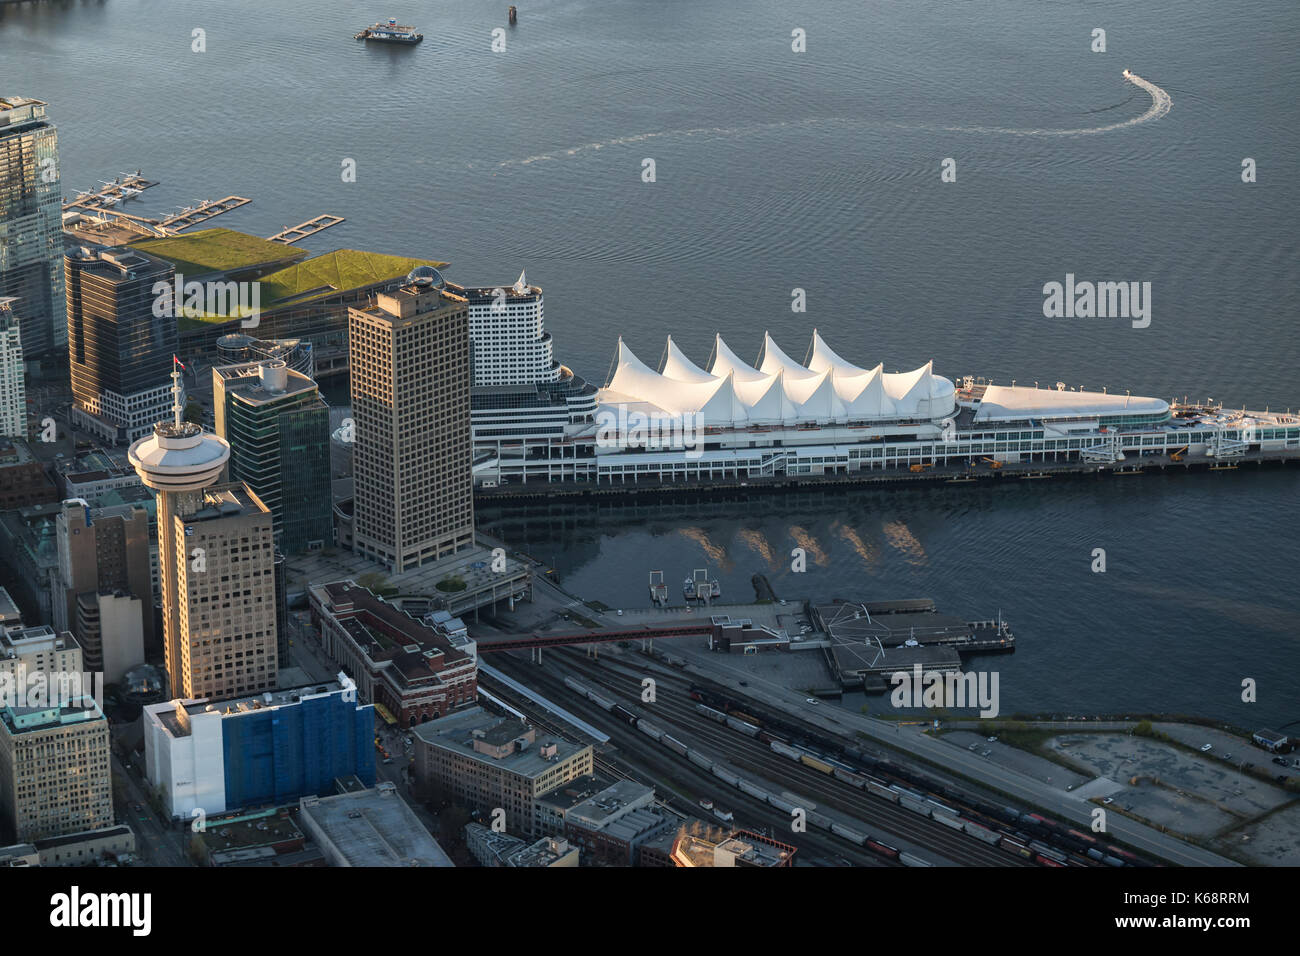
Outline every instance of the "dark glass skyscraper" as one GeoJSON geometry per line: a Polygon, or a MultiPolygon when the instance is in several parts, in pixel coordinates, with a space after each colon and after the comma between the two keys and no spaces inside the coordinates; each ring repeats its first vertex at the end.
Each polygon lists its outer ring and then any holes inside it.
{"type": "Polygon", "coordinates": [[[60,178],[57,157],[57,131],[46,119],[46,103],[29,98],[0,96],[0,298],[17,297],[11,308],[18,319],[22,346],[28,360],[63,348],[67,333],[63,313],[64,292],[63,271],[60,267],[63,249],[60,178]]]}
{"type": "Polygon", "coordinates": [[[230,479],[245,482],[269,508],[274,516],[276,541],[281,553],[290,554],[333,543],[332,500],[330,490],[330,442],[329,409],[311,378],[287,368],[283,362],[251,363],[213,368],[213,389],[216,433],[231,444],[230,479]]]}
{"type": "Polygon", "coordinates": [[[169,419],[172,360],[177,348],[177,321],[169,306],[156,316],[154,284],[174,281],[174,266],[162,260],[130,249],[99,251],[81,249],[65,258],[68,342],[75,421],[110,442],[127,443],[149,434],[157,421],[169,419]]]}

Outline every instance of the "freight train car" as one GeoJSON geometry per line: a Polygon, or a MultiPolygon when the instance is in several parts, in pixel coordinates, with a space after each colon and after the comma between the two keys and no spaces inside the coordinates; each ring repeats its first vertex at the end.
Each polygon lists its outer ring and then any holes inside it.
{"type": "Polygon", "coordinates": [[[793,813],[796,808],[795,804],[781,797],[769,793],[768,799],[768,803],[774,807],[783,811],[788,814],[793,813]]]}
{"type": "Polygon", "coordinates": [[[712,720],[719,723],[724,723],[726,720],[726,715],[722,712],[714,709],[703,704],[697,704],[695,709],[700,713],[712,720]]]}
{"type": "Polygon", "coordinates": [[[832,822],[829,818],[821,814],[809,810],[806,814],[806,820],[809,825],[815,826],[823,830],[829,830],[832,822]]]}
{"type": "Polygon", "coordinates": [[[909,853],[901,853],[899,859],[904,865],[912,867],[932,867],[933,863],[909,853]]]}
{"type": "Polygon", "coordinates": [[[802,753],[799,759],[805,765],[811,768],[828,775],[833,772],[833,767],[824,761],[807,753],[802,753]]]}
{"type": "Polygon", "coordinates": [[[739,732],[751,737],[757,737],[760,730],[759,726],[733,717],[727,717],[725,722],[728,727],[739,732]]]}
{"type": "Polygon", "coordinates": [[[631,725],[635,725],[638,719],[636,715],[619,705],[614,705],[610,711],[612,716],[631,725]]]}
{"type": "Polygon", "coordinates": [[[919,800],[907,795],[900,795],[899,802],[903,807],[924,816],[930,816],[931,812],[929,805],[922,800],[919,800]]]}
{"type": "Polygon", "coordinates": [[[1033,853],[1029,850],[1025,844],[1008,836],[1003,836],[1000,841],[999,845],[1004,849],[1024,858],[1029,859],[1033,857],[1033,853]]]}
{"type": "Polygon", "coordinates": [[[673,737],[665,733],[661,738],[660,742],[674,752],[682,756],[688,756],[688,749],[685,744],[673,737]]]}
{"type": "Polygon", "coordinates": [[[647,721],[643,719],[638,721],[637,728],[657,742],[662,739],[664,732],[647,721]]]}
{"type": "Polygon", "coordinates": [[[867,782],[866,778],[856,773],[836,767],[833,772],[835,778],[858,789],[864,789],[867,782]]]}
{"type": "Polygon", "coordinates": [[[830,828],[830,832],[860,846],[864,846],[867,841],[867,836],[841,824],[833,822],[830,828]]]}
{"type": "Polygon", "coordinates": [[[1033,841],[1028,846],[1029,849],[1038,854],[1049,858],[1063,865],[1066,859],[1066,854],[1059,850],[1049,846],[1039,841],[1033,841]]]}
{"type": "Polygon", "coordinates": [[[869,777],[866,782],[866,788],[868,792],[897,804],[899,800],[899,793],[879,781],[869,777]]]}
{"type": "Polygon", "coordinates": [[[889,859],[897,861],[900,855],[900,851],[896,848],[872,839],[868,839],[865,844],[866,847],[879,855],[889,859]]]}
{"type": "Polygon", "coordinates": [[[709,757],[697,750],[692,748],[688,752],[687,756],[690,761],[700,767],[711,772],[713,766],[713,762],[709,757]]]}
{"type": "Polygon", "coordinates": [[[774,741],[768,745],[775,752],[790,759],[798,761],[801,757],[803,752],[784,743],[774,741]]]}
{"type": "Polygon", "coordinates": [[[961,831],[963,828],[961,821],[957,818],[941,811],[935,810],[931,815],[934,820],[952,829],[961,831]]]}
{"type": "Polygon", "coordinates": [[[743,792],[765,803],[768,801],[768,792],[744,778],[740,778],[738,784],[738,788],[743,792]]]}
{"type": "Polygon", "coordinates": [[[999,834],[976,823],[969,821],[965,821],[962,828],[968,834],[985,843],[992,845],[997,844],[1000,838],[999,834]]]}
{"type": "Polygon", "coordinates": [[[713,775],[729,785],[733,787],[737,786],[739,778],[736,774],[730,772],[716,762],[712,770],[713,775]]]}
{"type": "Polygon", "coordinates": [[[932,799],[926,798],[925,803],[934,811],[938,811],[949,815],[955,817],[960,814],[956,809],[932,799]]]}

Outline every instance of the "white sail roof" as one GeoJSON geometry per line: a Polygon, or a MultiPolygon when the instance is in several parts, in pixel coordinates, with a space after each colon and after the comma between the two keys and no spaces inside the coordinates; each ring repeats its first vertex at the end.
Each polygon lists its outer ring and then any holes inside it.
{"type": "Polygon", "coordinates": [[[767,380],[769,376],[741,360],[726,344],[718,334],[715,338],[715,356],[710,372],[716,376],[724,376],[729,373],[734,373],[737,381],[758,381],[767,380]]]}
{"type": "Polygon", "coordinates": [[[884,373],[881,363],[868,370],[844,361],[814,332],[809,368],[796,363],[765,334],[762,366],[757,369],[744,362],[717,336],[712,367],[708,372],[693,363],[669,337],[662,374],[645,365],[620,339],[616,370],[599,398],[602,404],[629,404],[673,416],[697,415],[702,426],[723,427],[824,424],[906,419],[939,419],[955,410],[955,388],[948,379],[933,374],[931,363],[906,373],[884,373]]]}
{"type": "Polygon", "coordinates": [[[688,382],[702,382],[715,380],[715,376],[695,365],[679,348],[670,336],[667,341],[667,352],[662,374],[666,377],[677,381],[688,382]]]}
{"type": "Polygon", "coordinates": [[[818,373],[799,364],[789,357],[775,342],[769,334],[765,332],[764,343],[764,356],[760,369],[763,373],[772,374],[779,372],[784,372],[788,382],[811,378],[818,373]]]}
{"type": "Polygon", "coordinates": [[[834,370],[837,374],[852,377],[864,375],[868,370],[853,365],[844,360],[829,347],[820,336],[818,331],[814,328],[811,356],[807,367],[814,371],[834,370]]]}

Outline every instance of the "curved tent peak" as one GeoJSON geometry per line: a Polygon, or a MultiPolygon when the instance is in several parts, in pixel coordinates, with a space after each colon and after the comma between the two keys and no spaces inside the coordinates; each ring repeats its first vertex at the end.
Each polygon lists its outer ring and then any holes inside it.
{"type": "Polygon", "coordinates": [[[807,379],[816,375],[817,373],[794,361],[776,344],[768,332],[764,335],[764,357],[760,369],[763,373],[774,374],[779,371],[785,371],[790,378],[799,379],[807,379]]]}
{"type": "Polygon", "coordinates": [[[726,344],[719,334],[715,339],[715,355],[711,370],[714,376],[722,376],[730,372],[734,372],[738,382],[758,381],[768,379],[767,375],[740,359],[726,344]]]}
{"type": "Polygon", "coordinates": [[[667,342],[667,351],[662,374],[667,378],[683,382],[699,383],[716,381],[718,377],[702,369],[689,359],[669,336],[667,342]]]}
{"type": "Polygon", "coordinates": [[[820,372],[831,368],[838,374],[854,376],[866,374],[869,370],[859,367],[848,362],[837,354],[814,329],[813,334],[811,352],[808,368],[815,372],[820,372]]]}
{"type": "Polygon", "coordinates": [[[827,370],[831,371],[836,392],[845,402],[852,403],[869,389],[877,390],[883,392],[883,364],[878,364],[875,368],[858,372],[853,374],[839,370],[831,366],[827,370]]]}
{"type": "Polygon", "coordinates": [[[786,380],[786,394],[795,407],[797,421],[801,423],[819,423],[840,422],[847,420],[847,408],[834,390],[831,370],[827,370],[797,381],[786,380]]]}
{"type": "Polygon", "coordinates": [[[883,375],[886,394],[894,401],[898,414],[905,416],[914,416],[928,413],[932,394],[932,362],[909,372],[883,375]]]}

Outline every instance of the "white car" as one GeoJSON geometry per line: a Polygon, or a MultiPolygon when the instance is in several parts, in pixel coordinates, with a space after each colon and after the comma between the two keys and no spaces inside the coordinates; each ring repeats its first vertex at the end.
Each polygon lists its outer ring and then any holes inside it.
{"type": "Polygon", "coordinates": [[[1207,743],[1200,748],[1200,751],[1203,753],[1209,752],[1212,748],[1211,744],[1207,743]]]}
{"type": "Polygon", "coordinates": [[[987,738],[988,743],[989,742],[996,742],[998,738],[995,736],[991,736],[987,738]]]}
{"type": "Polygon", "coordinates": [[[806,703],[814,705],[820,704],[820,700],[816,698],[807,698],[806,703]]]}

